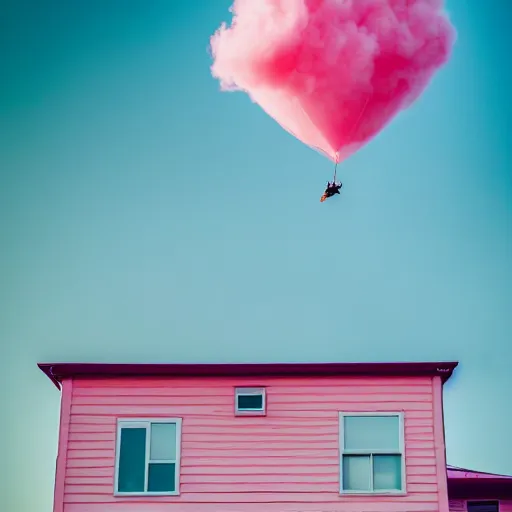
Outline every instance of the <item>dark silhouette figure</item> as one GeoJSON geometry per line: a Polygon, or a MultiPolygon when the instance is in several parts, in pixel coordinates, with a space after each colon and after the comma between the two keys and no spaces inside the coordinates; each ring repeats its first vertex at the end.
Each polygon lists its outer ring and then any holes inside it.
{"type": "Polygon", "coordinates": [[[340,190],[342,187],[342,183],[336,183],[334,180],[332,183],[328,181],[327,187],[324,192],[324,193],[319,201],[323,202],[328,198],[332,197],[336,194],[340,194],[340,190]]]}

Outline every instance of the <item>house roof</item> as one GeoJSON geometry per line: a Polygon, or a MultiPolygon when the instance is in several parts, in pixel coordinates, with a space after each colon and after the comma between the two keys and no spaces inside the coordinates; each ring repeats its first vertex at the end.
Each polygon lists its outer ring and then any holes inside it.
{"type": "Polygon", "coordinates": [[[476,479],[494,479],[499,478],[507,480],[512,482],[512,476],[506,475],[497,474],[489,473],[457,467],[455,466],[447,465],[448,477],[454,479],[460,479],[472,481],[476,479]]]}
{"type": "Polygon", "coordinates": [[[508,499],[512,498],[512,476],[489,473],[472,470],[448,465],[447,470],[449,495],[451,499],[508,499]]]}
{"type": "Polygon", "coordinates": [[[443,383],[449,379],[459,362],[374,362],[372,363],[246,363],[224,364],[134,364],[90,363],[39,363],[38,366],[59,389],[63,378],[70,377],[178,377],[261,376],[375,376],[440,376],[443,383]]]}

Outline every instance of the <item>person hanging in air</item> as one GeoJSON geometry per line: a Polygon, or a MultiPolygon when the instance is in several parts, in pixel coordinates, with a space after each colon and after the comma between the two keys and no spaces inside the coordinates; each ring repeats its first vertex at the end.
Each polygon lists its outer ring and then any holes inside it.
{"type": "Polygon", "coordinates": [[[333,182],[328,182],[325,190],[320,200],[322,202],[336,194],[340,194],[340,188],[342,188],[342,184],[341,182],[337,183],[334,179],[333,182]]]}
{"type": "Polygon", "coordinates": [[[338,154],[336,154],[336,158],[334,171],[333,182],[327,182],[327,186],[323,194],[320,199],[320,202],[324,202],[328,198],[340,193],[340,189],[343,187],[341,182],[337,183],[336,180],[337,171],[338,163],[338,154]]]}

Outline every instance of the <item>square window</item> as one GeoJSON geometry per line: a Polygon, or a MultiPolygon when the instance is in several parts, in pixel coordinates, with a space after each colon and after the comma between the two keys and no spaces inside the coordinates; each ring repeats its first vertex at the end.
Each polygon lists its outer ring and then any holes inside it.
{"type": "Polygon", "coordinates": [[[371,465],[370,456],[364,455],[345,455],[342,460],[343,468],[342,474],[343,476],[343,489],[350,491],[364,491],[368,492],[371,490],[370,473],[370,469],[371,465]]]}
{"type": "Polygon", "coordinates": [[[344,416],[344,435],[345,449],[350,450],[363,450],[367,451],[380,450],[387,450],[396,451],[399,447],[399,416],[371,416],[344,416]]]}
{"type": "Polygon", "coordinates": [[[236,415],[264,415],[266,412],[266,396],[264,388],[235,388],[235,411],[236,415]]]}
{"type": "Polygon", "coordinates": [[[175,463],[155,463],[149,462],[148,469],[148,492],[173,492],[175,489],[175,463]]]}
{"type": "Polygon", "coordinates": [[[499,512],[499,501],[491,501],[467,501],[467,512],[499,512]]]}
{"type": "Polygon", "coordinates": [[[402,413],[340,413],[340,470],[341,474],[340,483],[341,493],[366,493],[389,494],[405,492],[404,472],[403,419],[402,413]]]}
{"type": "Polygon", "coordinates": [[[149,420],[118,419],[116,456],[115,495],[144,495],[148,494],[165,495],[179,494],[179,473],[181,429],[181,419],[161,419],[149,420]]]}
{"type": "Polygon", "coordinates": [[[375,454],[372,458],[373,462],[373,487],[375,491],[388,490],[401,490],[402,475],[401,460],[401,455],[379,455],[375,454]]]}

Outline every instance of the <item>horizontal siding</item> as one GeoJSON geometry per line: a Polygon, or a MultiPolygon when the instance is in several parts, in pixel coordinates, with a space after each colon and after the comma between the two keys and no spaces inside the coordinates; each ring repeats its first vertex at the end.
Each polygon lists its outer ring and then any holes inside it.
{"type": "Polygon", "coordinates": [[[426,512],[439,510],[434,437],[432,378],[375,378],[345,377],[309,379],[288,378],[248,379],[145,379],[117,379],[75,380],[73,387],[64,493],[65,512],[107,512],[111,510],[162,512],[172,503],[172,511],[246,512],[262,510],[285,512],[341,511],[350,512],[426,512]],[[398,497],[339,496],[338,411],[405,411],[407,495],[398,497]],[[114,498],[113,492],[116,422],[117,417],[183,417],[180,497],[114,498]],[[234,417],[233,386],[267,386],[267,417],[234,417]]]}
{"type": "MultiPolygon", "coordinates": [[[[389,512],[394,512],[399,509],[391,503],[344,502],[336,501],[318,503],[272,502],[268,502],[263,505],[259,503],[228,503],[224,502],[220,505],[216,503],[196,503],[176,502],[172,504],[160,502],[155,502],[150,504],[146,502],[121,501],[114,503],[105,504],[87,503],[78,503],[66,504],[64,512],[381,512],[385,510],[389,512]]],[[[409,503],[405,509],[409,512],[437,512],[439,508],[437,503],[409,503]]]]}
{"type": "MultiPolygon", "coordinates": [[[[450,500],[449,504],[450,512],[467,512],[467,500],[462,500],[456,499],[458,500],[450,500]]],[[[512,500],[498,500],[500,504],[499,508],[500,512],[512,512],[512,500]]],[[[494,501],[490,498],[483,500],[473,500],[476,501],[494,501]]]]}

